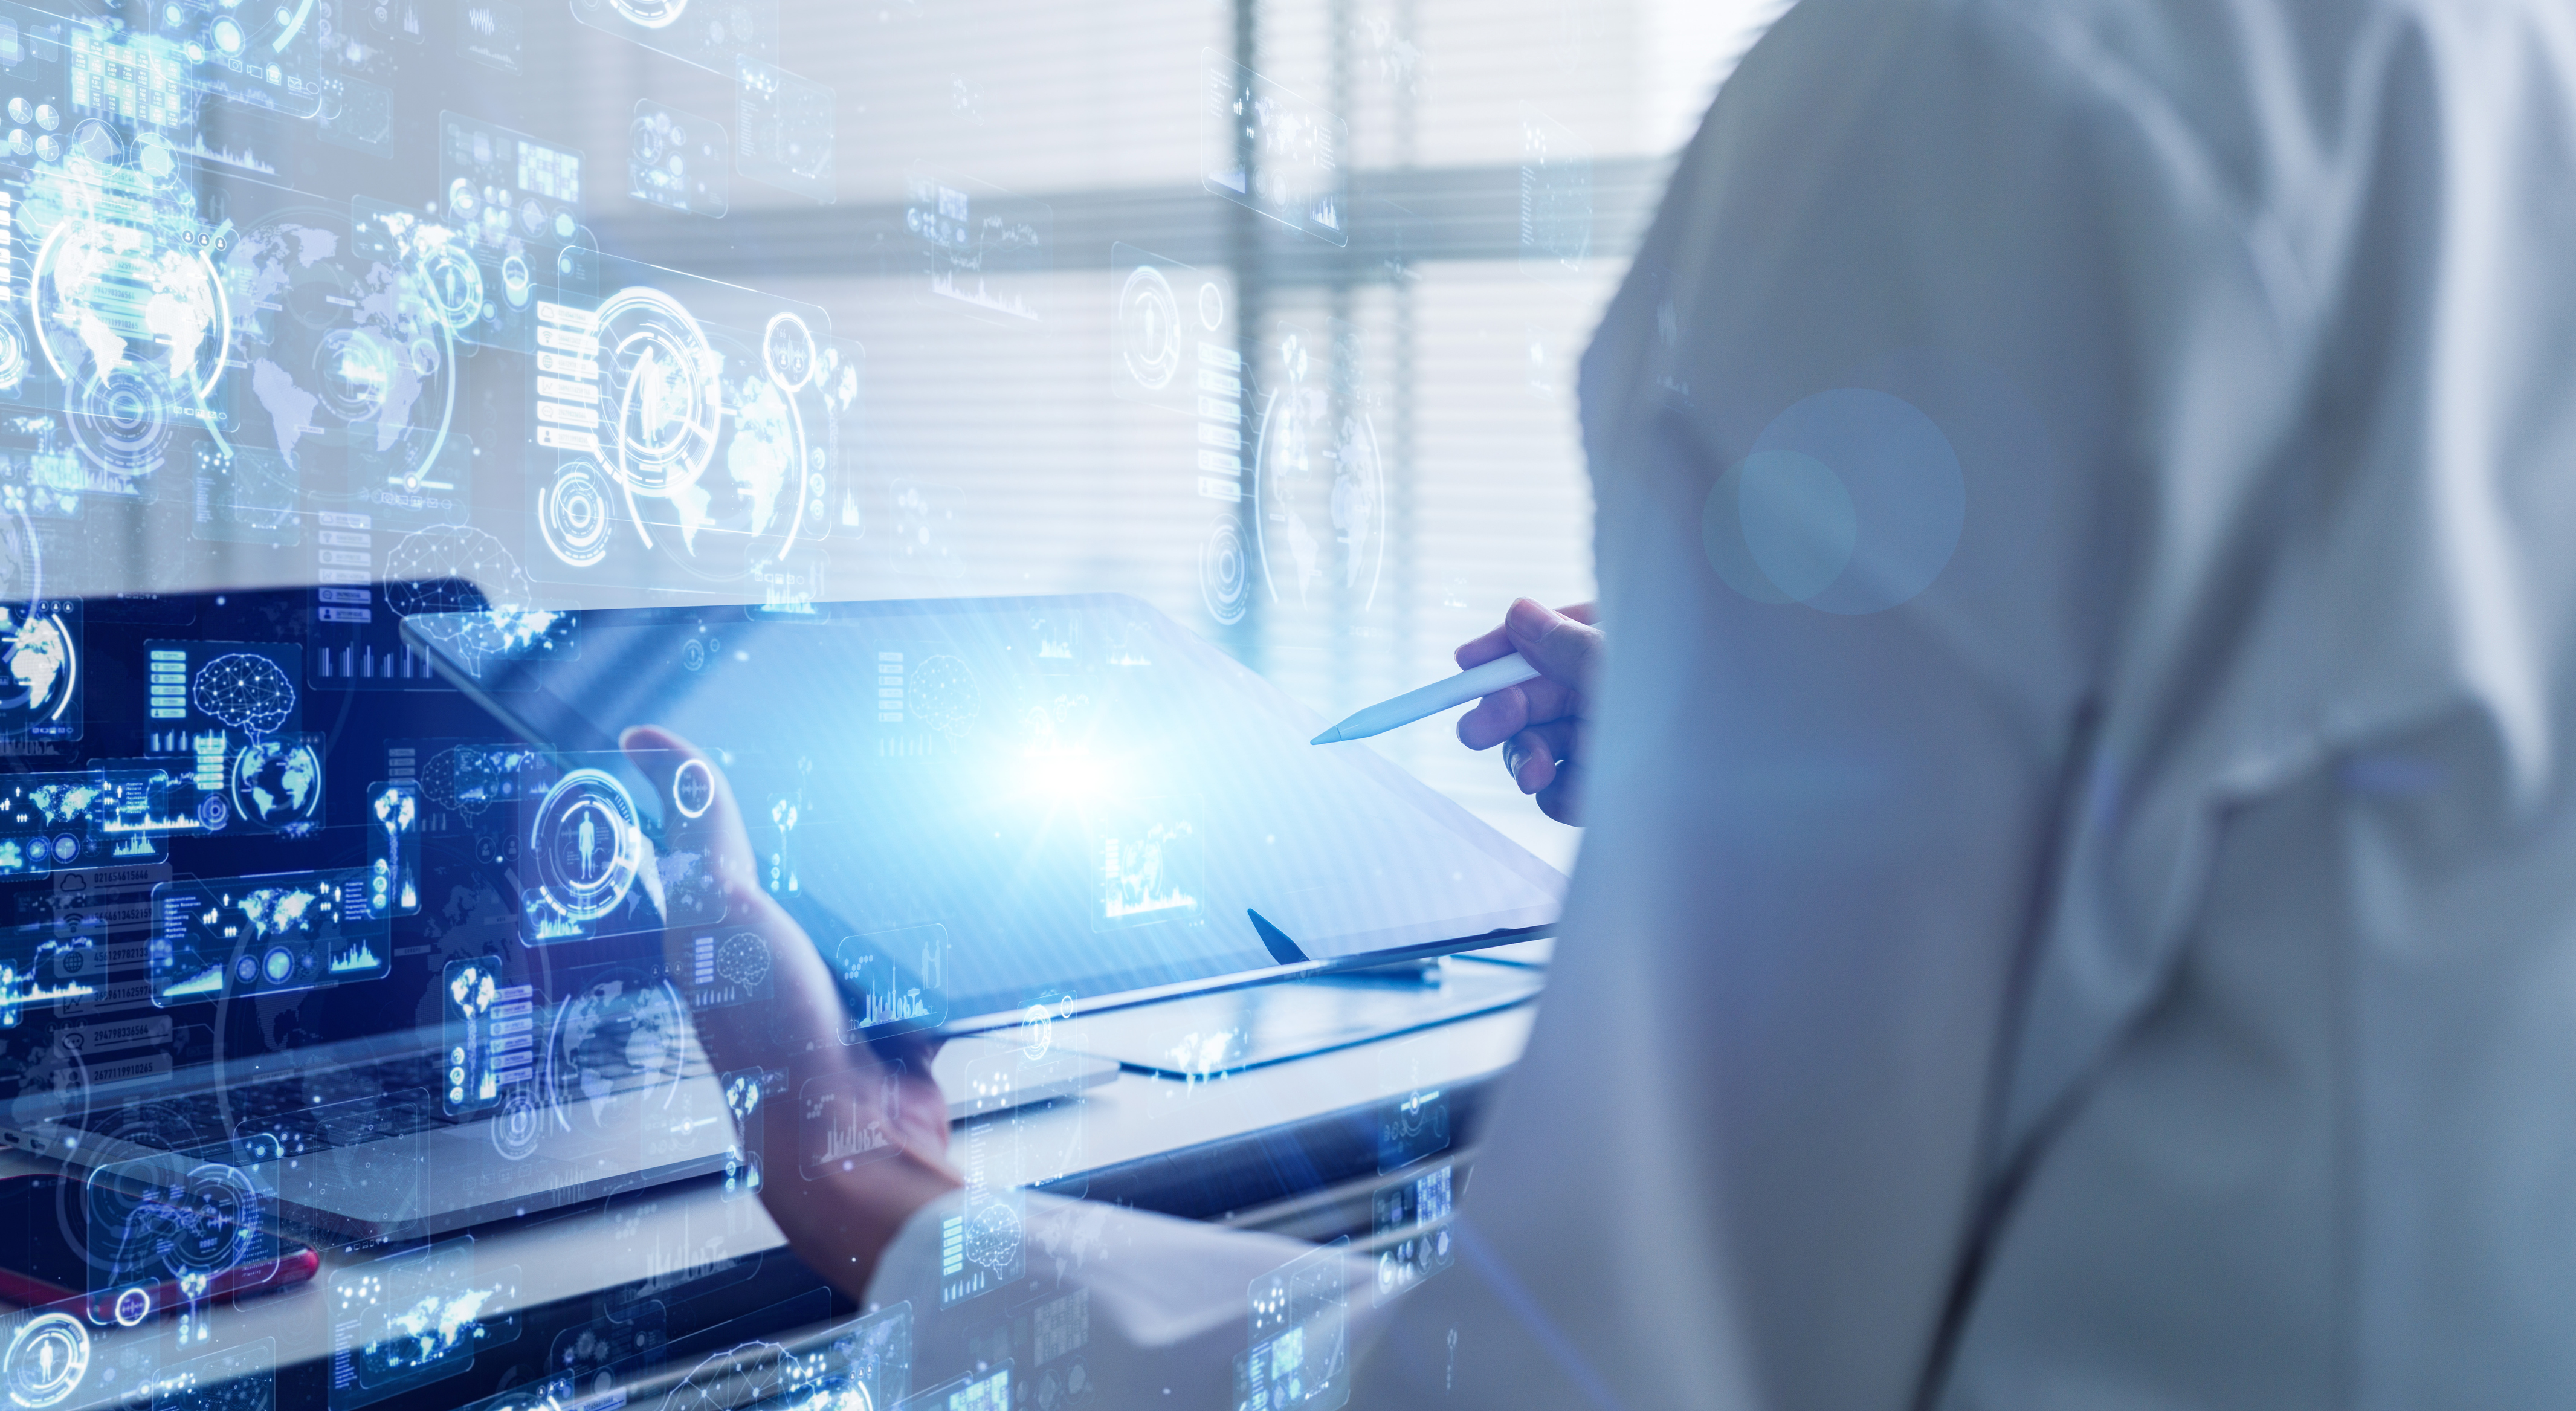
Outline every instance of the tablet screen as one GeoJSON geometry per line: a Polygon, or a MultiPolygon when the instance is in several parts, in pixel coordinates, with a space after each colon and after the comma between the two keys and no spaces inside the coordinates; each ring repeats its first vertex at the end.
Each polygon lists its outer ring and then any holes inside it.
{"type": "MultiPolygon", "coordinates": [[[[1430,952],[1553,922],[1562,875],[1360,744],[1308,745],[1325,722],[1202,640],[1134,598],[1104,596],[824,604],[805,614],[737,608],[591,611],[523,651],[466,621],[415,616],[410,626],[515,729],[577,756],[633,724],[663,724],[719,758],[742,804],[767,885],[795,912],[842,975],[854,1016],[868,1023],[958,1023],[1017,1011],[1038,996],[1083,999],[1236,976],[1289,963],[1430,952]]],[[[579,802],[552,811],[614,831],[615,807],[581,812],[579,802]]],[[[703,781],[658,781],[684,809],[703,781]]],[[[589,856],[566,833],[565,868],[577,873],[589,856]]]]}

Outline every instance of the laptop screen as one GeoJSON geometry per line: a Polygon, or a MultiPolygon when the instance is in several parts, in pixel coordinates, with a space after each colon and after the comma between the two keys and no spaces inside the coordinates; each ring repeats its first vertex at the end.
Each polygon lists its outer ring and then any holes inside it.
{"type": "MultiPolygon", "coordinates": [[[[0,722],[13,736],[0,756],[0,1068],[25,1096],[131,1085],[210,1061],[244,1075],[330,1041],[439,1034],[452,1018],[445,980],[454,967],[485,966],[535,1001],[655,980],[661,954],[620,942],[530,950],[520,944],[518,809],[488,766],[525,750],[401,642],[390,600],[375,586],[42,600],[3,621],[15,691],[0,690],[0,722]]],[[[174,1150],[220,1142],[235,1135],[229,1127],[156,1136],[174,1150]]]]}
{"type": "MultiPolygon", "coordinates": [[[[704,778],[639,779],[608,746],[624,726],[659,723],[714,754],[732,780],[769,888],[796,913],[841,975],[855,1017],[866,1023],[959,1023],[1014,1012],[1039,997],[1088,999],[1151,988],[1209,982],[1304,960],[1338,963],[1459,948],[1554,920],[1562,876],[1362,745],[1309,746],[1324,721],[1137,599],[1103,596],[833,604],[774,616],[746,608],[595,611],[568,622],[500,623],[478,613],[413,615],[408,629],[499,716],[550,754],[520,789],[529,822],[528,943],[589,943],[660,920],[607,894],[655,864],[614,857],[619,827],[653,833],[660,810],[703,798],[704,778]]],[[[659,879],[664,907],[688,917],[686,869],[659,879]]]]}

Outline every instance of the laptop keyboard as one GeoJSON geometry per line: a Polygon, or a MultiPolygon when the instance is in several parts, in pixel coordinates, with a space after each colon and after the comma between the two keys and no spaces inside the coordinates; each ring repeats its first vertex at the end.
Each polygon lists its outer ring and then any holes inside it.
{"type": "MultiPolygon", "coordinates": [[[[412,1135],[488,1117],[488,1112],[449,1117],[437,1097],[442,1076],[438,1054],[423,1053],[375,1062],[327,1069],[154,1099],[63,1120],[62,1126],[143,1147],[247,1161],[267,1160],[412,1135]]],[[[642,1073],[587,1081],[589,1091],[624,1092],[668,1079],[663,1075],[642,1073]]],[[[682,1077],[699,1077],[712,1071],[694,1042],[682,1057],[682,1077]]]]}

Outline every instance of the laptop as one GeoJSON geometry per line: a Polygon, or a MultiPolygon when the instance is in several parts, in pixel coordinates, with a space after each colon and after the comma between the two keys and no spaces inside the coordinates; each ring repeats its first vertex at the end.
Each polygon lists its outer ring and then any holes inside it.
{"type": "Polygon", "coordinates": [[[800,1121],[818,1161],[870,1140],[833,1119],[834,1095],[779,1091],[780,1075],[713,1073],[691,1037],[691,1007],[764,1001],[768,956],[707,918],[683,857],[656,851],[667,810],[701,806],[703,779],[640,779],[612,745],[623,724],[655,720],[715,750],[761,828],[770,885],[831,960],[859,1040],[915,1028],[951,1035],[936,1072],[956,1117],[1063,1098],[1114,1075],[1116,1064],[1026,1041],[1054,1018],[1263,979],[1352,968],[1523,938],[1553,920],[1560,877],[1373,754],[1307,748],[1315,723],[1274,689],[1139,602],[1111,597],[529,614],[493,612],[469,584],[442,582],[43,603],[23,615],[59,644],[58,711],[0,766],[0,943],[17,981],[0,981],[24,1063],[0,1141],[98,1180],[158,1184],[195,1161],[231,1166],[272,1199],[282,1225],[331,1243],[412,1238],[694,1177],[750,1192],[764,1178],[732,1138],[737,1117],[800,1121]],[[711,922],[687,973],[668,973],[660,935],[670,920],[711,922]]]}
{"type": "MultiPolygon", "coordinates": [[[[397,602],[453,601],[460,584],[403,584],[18,603],[0,626],[18,688],[0,707],[0,1027],[12,1081],[0,1097],[0,1143],[94,1182],[161,1190],[206,1171],[237,1172],[300,1237],[331,1245],[414,1238],[689,1178],[719,1179],[748,1194],[763,1176],[734,1141],[736,1111],[776,1094],[708,1070],[686,1016],[744,974],[736,957],[705,979],[664,975],[660,945],[637,936],[528,949],[519,912],[520,778],[545,766],[401,644],[397,602]],[[460,1047],[483,1063],[463,1073],[460,1047]]],[[[1006,1043],[967,1041],[942,1050],[934,1071],[957,1117],[1050,1101],[1115,1076],[1113,1062],[1058,1055],[1037,1073],[1006,1043]]]]}

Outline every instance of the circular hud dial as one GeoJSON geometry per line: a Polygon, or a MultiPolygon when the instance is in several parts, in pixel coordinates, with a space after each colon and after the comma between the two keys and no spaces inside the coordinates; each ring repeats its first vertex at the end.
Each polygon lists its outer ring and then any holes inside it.
{"type": "Polygon", "coordinates": [[[567,918],[581,923],[604,917],[625,899],[636,878],[642,860],[642,841],[632,800],[618,780],[598,769],[579,769],[566,774],[547,793],[530,836],[531,853],[543,896],[567,918]]]}

